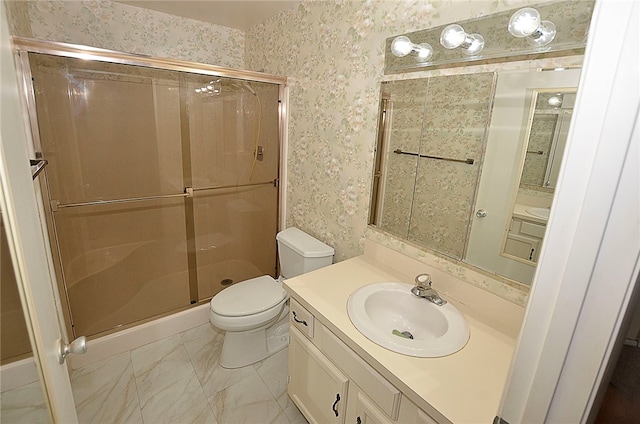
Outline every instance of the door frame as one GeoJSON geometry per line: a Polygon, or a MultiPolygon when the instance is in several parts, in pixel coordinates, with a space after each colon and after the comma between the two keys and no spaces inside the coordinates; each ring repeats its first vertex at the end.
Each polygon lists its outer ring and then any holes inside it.
{"type": "Polygon", "coordinates": [[[46,248],[46,239],[38,205],[36,188],[28,165],[30,140],[28,130],[28,118],[25,114],[21,99],[15,63],[15,55],[8,28],[8,22],[4,1],[0,6],[1,103],[0,116],[0,202],[19,292],[35,360],[38,370],[45,399],[49,406],[50,418],[54,423],[78,423],[67,365],[58,363],[60,342],[66,341],[59,320],[57,296],[51,269],[51,259],[46,248]]]}

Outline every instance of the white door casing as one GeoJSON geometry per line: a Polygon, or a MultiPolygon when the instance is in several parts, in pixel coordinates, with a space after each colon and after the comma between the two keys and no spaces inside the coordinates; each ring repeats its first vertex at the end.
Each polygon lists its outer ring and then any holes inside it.
{"type": "Polygon", "coordinates": [[[28,121],[21,106],[19,87],[4,2],[0,6],[1,23],[0,34],[1,97],[0,108],[0,200],[17,281],[35,359],[43,386],[43,392],[50,408],[51,417],[54,423],[78,423],[66,364],[59,364],[59,343],[64,338],[56,307],[56,295],[51,273],[50,260],[46,247],[46,239],[40,219],[35,187],[31,175],[28,151],[30,139],[25,125],[28,121]]]}

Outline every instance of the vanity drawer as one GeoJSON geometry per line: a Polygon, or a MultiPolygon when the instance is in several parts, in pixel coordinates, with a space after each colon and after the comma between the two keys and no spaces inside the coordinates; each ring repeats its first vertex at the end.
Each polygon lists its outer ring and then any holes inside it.
{"type": "Polygon", "coordinates": [[[520,233],[537,237],[542,238],[544,237],[546,226],[526,221],[523,221],[520,228],[520,233]]]}
{"type": "Polygon", "coordinates": [[[292,325],[293,325],[309,339],[313,339],[314,335],[314,316],[302,306],[292,298],[290,300],[290,321],[292,325]]]}
{"type": "Polygon", "coordinates": [[[379,408],[393,420],[398,419],[398,411],[400,406],[401,392],[361,358],[324,326],[319,329],[321,341],[322,351],[341,369],[348,373],[350,378],[360,387],[375,404],[379,408]]]}

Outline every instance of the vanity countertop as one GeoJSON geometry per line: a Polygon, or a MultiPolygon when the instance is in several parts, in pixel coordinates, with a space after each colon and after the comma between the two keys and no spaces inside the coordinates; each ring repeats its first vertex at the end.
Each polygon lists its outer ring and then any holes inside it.
{"type": "Polygon", "coordinates": [[[528,205],[516,203],[513,210],[513,215],[526,220],[546,225],[549,219],[539,217],[527,212],[527,209],[533,207],[528,205]]]}
{"type": "MultiPolygon", "coordinates": [[[[491,423],[497,413],[516,341],[516,336],[522,317],[523,309],[450,276],[446,277],[422,264],[402,267],[400,271],[378,261],[382,257],[394,261],[383,251],[376,257],[363,255],[285,281],[285,287],[292,297],[312,312],[319,321],[420,407],[431,414],[435,408],[438,414],[434,414],[439,420],[443,417],[453,423],[491,423]],[[450,301],[466,316],[470,329],[470,337],[466,346],[455,354],[438,358],[415,358],[390,351],[370,341],[353,326],[347,314],[347,302],[351,293],[363,286],[374,282],[393,281],[413,283],[414,266],[432,274],[435,289],[445,298],[450,301]],[[483,303],[477,310],[470,304],[477,301],[483,303]],[[470,293],[460,284],[472,287],[470,293]],[[499,324],[502,319],[506,320],[506,325],[499,324]]],[[[407,265],[398,260],[400,266],[407,265]]]]}

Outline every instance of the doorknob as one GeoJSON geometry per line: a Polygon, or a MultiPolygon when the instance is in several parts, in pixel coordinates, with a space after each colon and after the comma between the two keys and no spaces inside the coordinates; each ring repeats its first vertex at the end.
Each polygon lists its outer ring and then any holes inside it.
{"type": "Polygon", "coordinates": [[[62,364],[65,360],[68,355],[72,353],[75,354],[83,354],[87,352],[86,337],[84,336],[80,336],[68,344],[64,343],[61,338],[59,341],[59,363],[62,364]]]}

